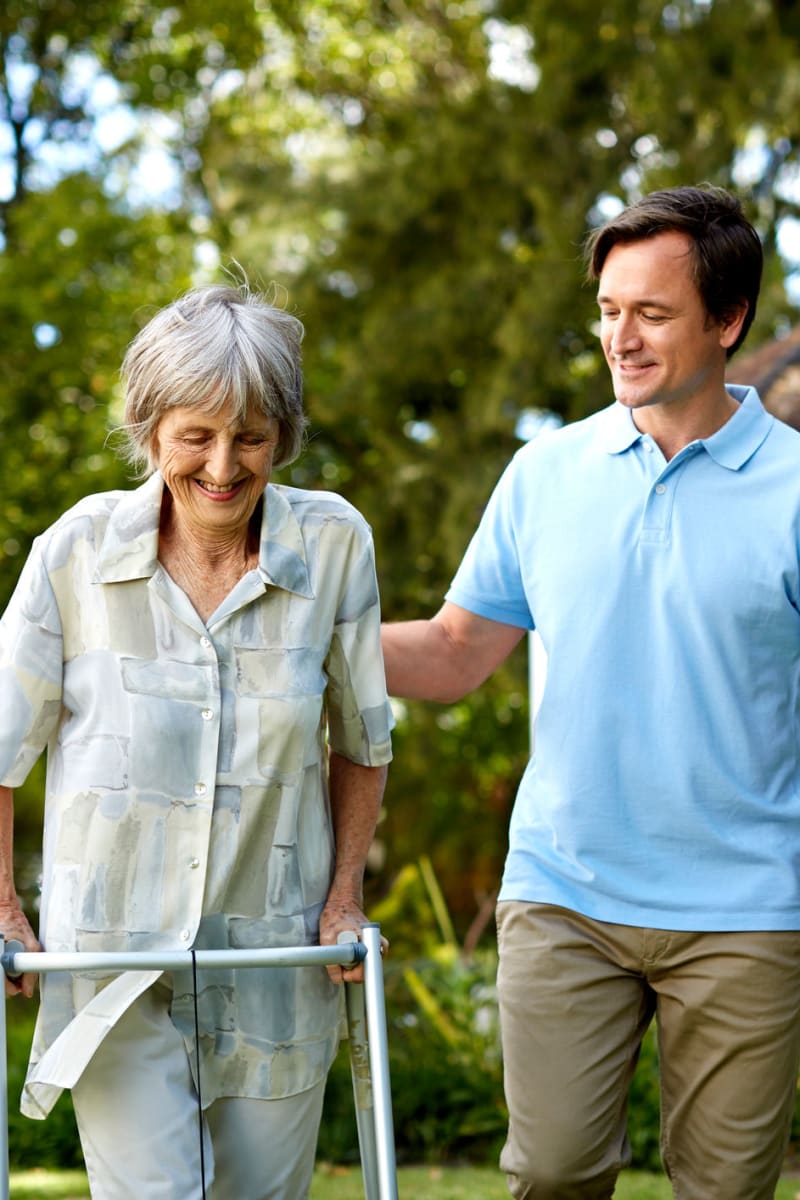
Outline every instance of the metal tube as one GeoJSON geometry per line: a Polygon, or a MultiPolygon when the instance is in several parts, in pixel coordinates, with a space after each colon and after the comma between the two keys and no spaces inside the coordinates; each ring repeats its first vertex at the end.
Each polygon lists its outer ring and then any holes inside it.
{"type": "Polygon", "coordinates": [[[369,1054],[375,1116],[375,1136],[380,1200],[397,1200],[397,1182],[385,1007],[381,950],[380,927],[373,922],[362,926],[361,937],[367,951],[364,967],[365,981],[364,985],[369,1041],[369,1054]]]}
{"type": "MultiPolygon", "coordinates": [[[[2,953],[0,964],[7,974],[39,973],[54,971],[86,972],[90,971],[177,970],[190,968],[192,964],[192,951],[142,952],[41,952],[2,953]]],[[[195,951],[197,968],[250,967],[283,967],[309,965],[333,965],[352,966],[365,958],[366,950],[359,942],[333,946],[313,946],[289,948],[214,950],[202,949],[195,951]]]]}
{"type": "MultiPolygon", "coordinates": [[[[9,1158],[8,1133],[7,1062],[6,1007],[5,995],[0,1003],[0,1140],[0,1200],[9,1200],[9,1158]]],[[[0,961],[5,952],[5,940],[0,932],[0,961]]],[[[5,976],[1,980],[5,985],[5,976]]]]}
{"type": "MultiPolygon", "coordinates": [[[[345,986],[345,995],[351,1072],[365,1200],[380,1200],[380,1196],[376,1153],[375,1120],[371,1081],[364,990],[363,984],[347,982],[345,986]]],[[[339,935],[339,943],[350,943],[357,940],[357,933],[348,931],[339,935]]]]}
{"type": "Polygon", "coordinates": [[[365,1200],[382,1200],[379,1179],[375,1125],[375,1114],[370,1073],[369,1042],[367,1036],[367,1027],[363,984],[346,984],[346,1003],[349,1037],[352,1081],[365,1200]]]}

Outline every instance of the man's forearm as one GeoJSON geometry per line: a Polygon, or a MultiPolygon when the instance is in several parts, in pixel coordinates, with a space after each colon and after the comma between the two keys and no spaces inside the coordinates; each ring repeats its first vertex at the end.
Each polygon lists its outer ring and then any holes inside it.
{"type": "Polygon", "coordinates": [[[480,617],[446,601],[442,608],[432,619],[384,624],[381,633],[388,692],[392,695],[412,699],[424,699],[445,703],[453,703],[478,687],[507,656],[524,635],[523,629],[480,617]]]}
{"type": "Polygon", "coordinates": [[[412,699],[432,700],[446,703],[458,698],[461,693],[458,675],[458,664],[452,661],[452,650],[445,630],[431,620],[416,620],[382,625],[381,633],[382,646],[388,691],[390,695],[412,699]]]}

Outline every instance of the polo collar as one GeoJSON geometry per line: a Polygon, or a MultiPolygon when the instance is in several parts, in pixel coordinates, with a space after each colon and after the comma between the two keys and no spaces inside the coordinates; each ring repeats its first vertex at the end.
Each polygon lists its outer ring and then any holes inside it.
{"type": "MultiPolygon", "coordinates": [[[[95,582],[110,583],[152,578],[158,567],[158,534],[164,483],[160,472],[156,472],[136,490],[123,493],[110,515],[97,558],[95,582]]],[[[313,597],[303,536],[284,486],[270,485],[265,489],[260,538],[258,571],[265,583],[307,597],[313,597]]]]}
{"type": "Polygon", "coordinates": [[[600,438],[604,449],[610,454],[620,454],[627,450],[644,436],[634,423],[630,410],[616,402],[601,412],[600,417],[601,421],[600,438]]]}
{"type": "MultiPolygon", "coordinates": [[[[775,420],[764,408],[755,387],[726,384],[727,391],[740,405],[739,410],[714,434],[698,442],[718,464],[730,470],[738,470],[753,456],[770,432],[775,420]]],[[[618,403],[614,403],[600,414],[602,420],[600,439],[604,449],[611,454],[623,453],[644,436],[635,424],[631,411],[618,403]]]]}
{"type": "Polygon", "coordinates": [[[715,433],[701,442],[709,455],[720,465],[731,470],[738,470],[752,457],[767,437],[776,419],[766,412],[756,389],[752,387],[726,384],[727,391],[739,404],[739,410],[715,433]]]}

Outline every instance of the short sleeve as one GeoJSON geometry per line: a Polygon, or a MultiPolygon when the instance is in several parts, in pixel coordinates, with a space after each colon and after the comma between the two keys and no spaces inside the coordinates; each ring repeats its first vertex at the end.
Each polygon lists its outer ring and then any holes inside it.
{"type": "Polygon", "coordinates": [[[47,744],[58,722],[61,709],[63,658],[60,616],[42,556],[41,541],[37,540],[26,563],[10,602],[0,622],[0,781],[6,787],[17,787],[22,783],[47,744]]]}
{"type": "Polygon", "coordinates": [[[534,624],[523,583],[518,540],[516,535],[518,512],[524,505],[520,478],[521,464],[519,451],[498,482],[446,596],[447,600],[469,611],[492,620],[531,630],[534,624]]]}
{"type": "Polygon", "coordinates": [[[391,760],[391,732],[393,721],[387,693],[380,637],[380,608],[372,539],[367,526],[359,522],[352,526],[352,537],[341,570],[340,597],[326,667],[327,674],[326,705],[329,744],[333,750],[352,761],[369,766],[383,766],[391,760]]]}

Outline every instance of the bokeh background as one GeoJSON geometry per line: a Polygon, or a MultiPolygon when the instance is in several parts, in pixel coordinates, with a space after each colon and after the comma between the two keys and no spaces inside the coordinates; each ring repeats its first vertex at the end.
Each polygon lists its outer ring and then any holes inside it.
{"type": "MultiPolygon", "coordinates": [[[[496,478],[516,448],[548,424],[575,420],[609,403],[610,390],[596,336],[594,292],[582,282],[581,244],[588,228],[652,187],[707,181],[735,189],[762,235],[766,254],[766,282],[747,350],[792,337],[800,301],[800,6],[792,0],[142,0],[5,0],[0,16],[0,608],[9,597],[33,537],[85,493],[131,485],[108,436],[119,418],[118,368],[128,341],[155,310],[191,285],[245,274],[304,320],[308,447],[281,482],[340,491],[363,511],[374,531],[384,614],[392,620],[435,612],[496,478]]],[[[529,750],[525,646],[478,693],[451,707],[397,704],[396,754],[368,879],[369,903],[393,941],[394,975],[388,978],[396,1045],[393,1069],[408,1157],[495,1147],[503,1125],[493,999],[493,911],[513,796],[529,750]]],[[[16,840],[20,886],[35,916],[43,778],[37,769],[19,796],[16,840]]],[[[639,1136],[641,1162],[656,1155],[649,1125],[639,1136]]],[[[648,1074],[639,1109],[657,1104],[648,1074]]]]}

